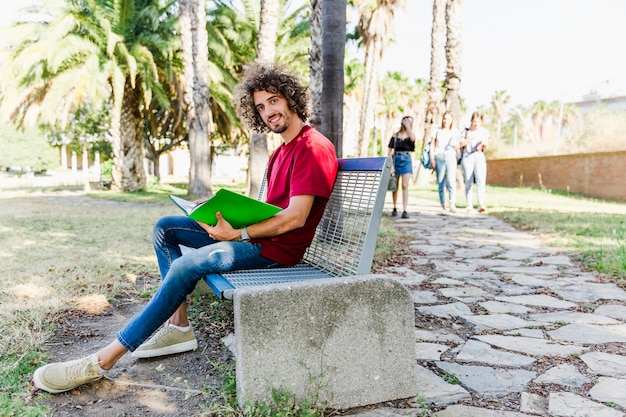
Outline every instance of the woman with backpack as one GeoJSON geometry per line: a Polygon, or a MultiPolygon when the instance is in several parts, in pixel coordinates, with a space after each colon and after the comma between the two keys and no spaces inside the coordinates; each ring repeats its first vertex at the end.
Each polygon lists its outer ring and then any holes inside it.
{"type": "Polygon", "coordinates": [[[430,141],[430,160],[431,167],[435,169],[438,186],[439,199],[443,212],[447,211],[445,190],[447,189],[449,196],[449,209],[451,213],[456,213],[456,183],[457,161],[456,151],[459,147],[460,134],[458,130],[454,125],[454,115],[449,111],[445,111],[442,116],[442,123],[441,127],[435,130],[431,136],[430,141]]]}
{"type": "Polygon", "coordinates": [[[463,147],[463,155],[461,163],[462,169],[464,175],[465,191],[468,212],[474,212],[472,197],[472,187],[475,181],[476,185],[478,204],[478,212],[483,214],[486,210],[486,200],[485,202],[487,166],[484,152],[489,144],[490,140],[490,134],[488,130],[482,126],[483,118],[482,114],[478,112],[474,112],[471,117],[471,123],[469,129],[466,130],[460,142],[460,146],[463,147]]]}

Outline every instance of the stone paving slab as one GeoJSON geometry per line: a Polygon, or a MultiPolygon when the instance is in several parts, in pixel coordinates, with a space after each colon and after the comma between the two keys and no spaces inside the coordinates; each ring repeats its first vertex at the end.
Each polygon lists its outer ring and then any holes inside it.
{"type": "MultiPolygon", "coordinates": [[[[603,352],[589,352],[580,357],[588,367],[589,371],[597,375],[601,375],[626,378],[626,356],[611,354],[603,352]]],[[[624,390],[626,393],[626,386],[624,390]]]]}
{"type": "Polygon", "coordinates": [[[622,323],[618,320],[596,314],[584,313],[568,311],[561,311],[557,312],[533,314],[526,316],[530,320],[546,323],[555,323],[559,322],[566,323],[599,324],[605,325],[608,324],[618,324],[622,323]]]}
{"type": "Polygon", "coordinates": [[[576,367],[570,364],[563,364],[551,368],[541,375],[534,379],[534,382],[538,384],[554,384],[577,388],[582,386],[591,382],[591,379],[585,376],[578,371],[576,367]]]}
{"type": "Polygon", "coordinates": [[[488,315],[481,315],[461,316],[462,320],[475,326],[475,330],[478,332],[488,329],[498,329],[507,330],[522,327],[534,326],[538,323],[530,321],[508,314],[490,314],[488,315]]]}
{"type": "Polygon", "coordinates": [[[485,394],[504,394],[516,392],[520,392],[525,389],[528,383],[537,376],[535,372],[518,369],[503,369],[484,366],[458,365],[460,364],[445,362],[435,362],[436,366],[445,372],[456,376],[463,386],[478,392],[485,394]]]}
{"type": "Polygon", "coordinates": [[[530,416],[531,414],[509,411],[495,410],[459,405],[455,405],[448,407],[444,410],[434,414],[435,417],[517,417],[530,416]]]}
{"type": "Polygon", "coordinates": [[[494,300],[532,306],[536,306],[560,309],[569,309],[577,306],[576,304],[543,294],[535,294],[533,295],[507,296],[496,296],[494,300]]]}
{"type": "Polygon", "coordinates": [[[626,408],[626,379],[613,378],[607,377],[599,377],[597,382],[588,394],[595,400],[607,403],[612,403],[617,404],[622,407],[626,408]]]}
{"type": "Polygon", "coordinates": [[[554,342],[547,340],[526,337],[522,337],[498,335],[484,335],[480,336],[475,336],[475,339],[482,341],[501,348],[534,356],[562,356],[579,355],[588,350],[588,348],[579,345],[554,342]]]}
{"type": "Polygon", "coordinates": [[[420,341],[431,342],[438,342],[458,344],[462,343],[463,340],[460,337],[453,333],[445,331],[432,331],[419,329],[415,329],[415,334],[416,340],[420,341]]]}
{"type": "Polygon", "coordinates": [[[622,305],[608,304],[610,305],[602,305],[597,308],[594,313],[626,322],[626,306],[622,305]]]}
{"type": "Polygon", "coordinates": [[[440,288],[439,291],[442,296],[449,298],[454,298],[461,301],[465,301],[470,298],[473,301],[477,300],[481,301],[485,299],[489,294],[489,293],[477,287],[471,286],[466,286],[464,287],[458,287],[440,288]]]}
{"type": "Polygon", "coordinates": [[[464,284],[465,283],[461,280],[452,279],[448,278],[439,278],[430,282],[433,284],[438,285],[444,285],[459,286],[464,284]]]}
{"type": "Polygon", "coordinates": [[[479,279],[471,278],[466,279],[467,283],[472,285],[479,286],[489,291],[508,296],[532,294],[537,289],[529,286],[518,285],[502,281],[498,278],[486,278],[480,277],[479,279]]]}
{"type": "Polygon", "coordinates": [[[569,342],[589,344],[598,344],[616,342],[621,342],[626,343],[626,324],[618,325],[605,325],[603,326],[590,324],[572,323],[550,332],[548,332],[551,338],[555,340],[560,340],[569,342]]]}
{"type": "Polygon", "coordinates": [[[432,306],[420,307],[417,308],[420,313],[433,315],[441,317],[446,317],[450,318],[454,317],[472,315],[470,308],[466,304],[459,302],[455,303],[432,306]]]}
{"type": "Polygon", "coordinates": [[[533,257],[530,259],[530,263],[539,263],[551,265],[569,266],[573,265],[571,260],[568,256],[560,255],[552,255],[550,256],[533,257]]]}
{"type": "Polygon", "coordinates": [[[497,266],[491,268],[494,270],[502,273],[515,274],[543,275],[553,276],[558,274],[559,272],[558,268],[551,266],[530,266],[508,267],[501,267],[497,266]]]}
{"type": "Polygon", "coordinates": [[[439,303],[439,299],[436,293],[432,291],[425,291],[415,290],[409,289],[410,294],[412,299],[415,304],[432,304],[439,303]]]}
{"type": "Polygon", "coordinates": [[[544,334],[543,330],[539,329],[519,328],[520,329],[516,329],[504,332],[504,335],[515,336],[520,336],[532,338],[536,338],[540,339],[544,338],[544,334]]]}
{"type": "Polygon", "coordinates": [[[445,352],[451,348],[446,345],[435,343],[426,343],[416,343],[416,357],[418,361],[437,361],[441,359],[441,355],[445,352]]]}
{"type": "Polygon", "coordinates": [[[524,314],[529,312],[533,310],[529,307],[517,304],[499,301],[486,301],[478,304],[491,313],[501,313],[524,314]]]}
{"type": "Polygon", "coordinates": [[[423,398],[425,404],[445,405],[457,402],[465,399],[469,399],[471,396],[466,389],[459,385],[448,383],[431,371],[419,365],[416,368],[418,392],[418,397],[423,398]]]}
{"type": "Polygon", "coordinates": [[[464,345],[459,348],[458,353],[454,358],[457,362],[478,362],[493,366],[514,367],[520,367],[529,365],[535,362],[535,358],[520,354],[493,349],[489,344],[474,340],[468,340],[464,345]]]}
{"type": "Polygon", "coordinates": [[[579,302],[593,302],[601,300],[626,300],[626,292],[614,284],[587,283],[583,283],[577,286],[557,287],[552,288],[558,295],[567,300],[579,302]]]}
{"type": "Polygon", "coordinates": [[[477,268],[476,264],[471,264],[466,262],[452,261],[444,260],[440,260],[435,263],[436,270],[439,272],[454,270],[452,271],[467,272],[474,272],[477,268]]]}
{"type": "Polygon", "coordinates": [[[624,417],[624,413],[597,402],[585,398],[576,394],[567,392],[557,392],[549,394],[549,407],[548,411],[551,416],[599,417],[624,417]]]}
{"type": "Polygon", "coordinates": [[[360,417],[417,417],[418,411],[411,409],[398,409],[386,407],[382,407],[371,410],[362,411],[357,414],[346,414],[349,415],[357,415],[360,417]]]}
{"type": "Polygon", "coordinates": [[[541,415],[547,415],[548,411],[548,399],[540,395],[526,392],[522,392],[520,402],[520,411],[526,413],[541,415]]]}

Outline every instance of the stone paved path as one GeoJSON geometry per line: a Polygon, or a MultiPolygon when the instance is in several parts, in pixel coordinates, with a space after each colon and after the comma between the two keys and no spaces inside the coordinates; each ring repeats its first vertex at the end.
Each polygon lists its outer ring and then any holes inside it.
{"type": "MultiPolygon", "coordinates": [[[[389,269],[411,292],[416,308],[416,365],[419,399],[437,411],[432,415],[440,417],[588,416],[599,417],[626,416],[626,292],[614,284],[605,282],[591,273],[582,271],[574,262],[553,248],[543,245],[539,237],[516,230],[493,216],[467,213],[443,214],[436,202],[420,201],[412,204],[409,219],[396,218],[395,224],[403,232],[412,235],[410,267],[389,269]]],[[[361,417],[431,415],[418,409],[380,408],[356,413],[361,417]]]]}

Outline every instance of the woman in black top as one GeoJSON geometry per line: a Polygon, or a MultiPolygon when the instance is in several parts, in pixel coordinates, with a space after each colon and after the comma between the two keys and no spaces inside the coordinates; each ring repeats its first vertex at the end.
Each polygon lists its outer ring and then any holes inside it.
{"type": "MultiPolygon", "coordinates": [[[[402,201],[403,211],[401,217],[408,218],[407,208],[408,202],[408,186],[413,172],[412,167],[412,160],[409,152],[414,152],[416,136],[413,131],[413,117],[409,116],[405,116],[402,118],[400,130],[393,135],[388,146],[388,157],[393,158],[392,174],[397,176],[402,189],[402,201]]],[[[392,216],[397,216],[397,204],[398,190],[392,192],[393,207],[392,216]]]]}

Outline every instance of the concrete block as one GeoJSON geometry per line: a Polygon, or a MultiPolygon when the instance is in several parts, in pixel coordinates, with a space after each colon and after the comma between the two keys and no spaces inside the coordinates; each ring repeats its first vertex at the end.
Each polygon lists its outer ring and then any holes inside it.
{"type": "Polygon", "coordinates": [[[331,408],[343,409],[416,396],[417,386],[415,371],[415,319],[413,303],[409,293],[401,283],[383,275],[348,277],[236,289],[234,293],[237,392],[239,404],[257,401],[271,402],[271,390],[282,388],[296,395],[298,399],[308,399],[331,408]]]}

